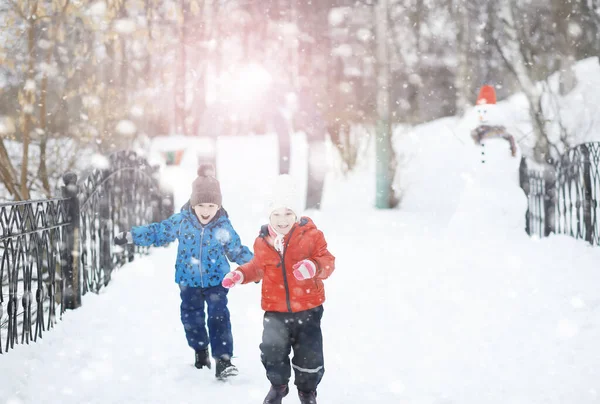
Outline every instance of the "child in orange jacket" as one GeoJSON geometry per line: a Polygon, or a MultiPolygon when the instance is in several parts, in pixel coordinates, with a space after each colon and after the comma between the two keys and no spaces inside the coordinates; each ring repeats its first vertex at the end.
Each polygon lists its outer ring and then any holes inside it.
{"type": "Polygon", "coordinates": [[[324,373],[322,334],[320,326],[325,298],[323,280],[328,278],[333,271],[335,258],[329,251],[323,234],[309,217],[298,217],[297,199],[291,177],[284,175],[278,177],[269,207],[269,224],[263,226],[254,244],[254,258],[225,276],[221,284],[227,289],[237,284],[254,282],[262,280],[262,307],[265,311],[263,323],[263,334],[260,346],[262,362],[266,370],[271,386],[263,404],[279,404],[289,391],[288,384],[293,367],[295,374],[295,383],[302,404],[316,404],[316,391],[324,373]],[[291,367],[289,356],[291,348],[294,352],[291,367]]]}

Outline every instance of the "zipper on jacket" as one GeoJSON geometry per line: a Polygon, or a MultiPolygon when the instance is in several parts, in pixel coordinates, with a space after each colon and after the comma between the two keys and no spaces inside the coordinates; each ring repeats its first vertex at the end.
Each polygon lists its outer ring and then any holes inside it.
{"type": "Polygon", "coordinates": [[[283,253],[281,256],[282,272],[283,274],[284,286],[286,294],[286,301],[287,307],[289,312],[292,312],[290,297],[289,286],[287,280],[287,276],[285,266],[285,253],[286,253],[293,233],[295,229],[295,226],[291,231],[287,242],[284,248],[283,253]]]}
{"type": "Polygon", "coordinates": [[[284,282],[284,287],[286,294],[286,305],[289,312],[292,312],[290,299],[289,286],[287,280],[287,276],[285,268],[285,261],[284,263],[285,254],[289,245],[290,240],[292,235],[296,228],[297,227],[293,227],[289,234],[288,240],[284,248],[283,254],[280,254],[264,237],[263,240],[267,245],[270,248],[280,256],[281,262],[280,260],[281,265],[283,278],[284,282]]]}
{"type": "Polygon", "coordinates": [[[203,226],[202,228],[200,244],[199,264],[199,269],[201,281],[201,287],[204,287],[202,273],[202,261],[203,241],[203,237],[205,228],[203,226]]]}

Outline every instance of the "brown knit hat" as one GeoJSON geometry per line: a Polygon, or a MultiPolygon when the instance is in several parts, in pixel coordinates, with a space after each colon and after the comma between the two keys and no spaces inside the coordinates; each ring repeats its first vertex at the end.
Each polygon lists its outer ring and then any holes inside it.
{"type": "Polygon", "coordinates": [[[211,164],[202,164],[198,169],[198,176],[194,181],[192,185],[192,193],[190,199],[190,206],[193,207],[202,203],[212,203],[221,206],[222,204],[222,196],[219,182],[215,177],[215,167],[211,164]]]}

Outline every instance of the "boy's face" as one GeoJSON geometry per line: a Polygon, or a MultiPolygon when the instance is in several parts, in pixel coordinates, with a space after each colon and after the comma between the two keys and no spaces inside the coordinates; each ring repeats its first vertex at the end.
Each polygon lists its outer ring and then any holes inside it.
{"type": "Polygon", "coordinates": [[[213,219],[220,207],[220,206],[215,204],[209,203],[201,203],[201,204],[194,206],[194,210],[201,224],[207,224],[213,219]]]}
{"type": "Polygon", "coordinates": [[[273,228],[279,233],[285,235],[290,231],[292,227],[296,220],[296,216],[294,212],[287,208],[280,208],[272,212],[270,216],[270,223],[273,228]]]}

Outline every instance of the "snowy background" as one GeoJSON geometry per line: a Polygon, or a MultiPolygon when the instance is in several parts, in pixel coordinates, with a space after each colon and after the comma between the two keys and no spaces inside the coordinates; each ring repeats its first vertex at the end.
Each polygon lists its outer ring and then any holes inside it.
{"type": "MultiPolygon", "coordinates": [[[[468,129],[473,123],[469,110],[463,118],[448,118],[396,133],[395,146],[401,154],[404,197],[401,210],[374,210],[375,160],[372,138],[355,171],[342,176],[332,147],[322,211],[307,212],[326,235],[331,252],[336,256],[336,271],[326,283],[327,300],[323,322],[326,372],[319,390],[319,403],[501,404],[600,403],[600,298],[598,294],[600,249],[562,235],[540,240],[528,238],[522,229],[498,224],[495,206],[479,205],[477,221],[461,221],[466,207],[473,207],[473,201],[489,201],[489,186],[478,162],[480,150],[470,142],[468,129]]],[[[38,343],[17,348],[0,357],[0,404],[41,403],[260,403],[269,387],[258,355],[262,323],[259,285],[244,285],[230,291],[235,358],[241,376],[225,383],[216,381],[213,372],[193,368],[193,353],[187,346],[179,316],[179,290],[173,279],[176,247],[158,248],[116,272],[110,285],[98,295],[85,295],[82,309],[65,313],[61,322],[38,343]]],[[[244,243],[251,246],[261,224],[265,223],[264,196],[277,169],[276,140],[269,136],[231,137],[217,140],[217,172],[222,185],[224,205],[244,243]]],[[[196,152],[207,146],[172,137],[168,147],[187,147],[181,167],[168,167],[162,179],[174,188],[177,207],[187,200],[196,165],[196,152]]],[[[307,145],[302,133],[294,136],[291,171],[301,185],[305,182],[307,145]]],[[[518,109],[523,101],[518,95],[499,105],[506,110],[518,109]]],[[[526,212],[511,207],[502,217],[521,220],[526,212]]],[[[151,156],[167,148],[160,138],[147,149],[151,156]]],[[[513,193],[517,184],[507,181],[496,191],[513,193]]],[[[294,390],[283,402],[298,403],[294,390]]],[[[507,126],[518,126],[519,114],[515,114],[507,126]]]]}
{"type": "MultiPolygon", "coordinates": [[[[162,185],[174,191],[176,208],[187,200],[199,155],[215,147],[226,208],[244,243],[251,246],[260,225],[266,221],[264,198],[279,167],[275,135],[249,135],[269,131],[275,110],[291,116],[290,92],[296,95],[294,125],[317,137],[329,129],[328,168],[321,211],[308,213],[325,233],[338,268],[328,282],[324,321],[326,375],[318,391],[320,404],[394,403],[409,404],[584,404],[600,402],[600,298],[598,294],[600,249],[567,237],[529,238],[524,233],[525,199],[515,180],[518,160],[507,157],[507,144],[495,139],[485,143],[486,163],[468,135],[475,122],[474,98],[482,84],[495,85],[501,119],[533,167],[581,142],[600,140],[600,9],[597,1],[466,0],[290,1],[76,1],[0,0],[0,201],[59,196],[63,172],[101,166],[110,152],[133,149],[162,166],[162,185]],[[402,201],[396,210],[375,210],[375,140],[365,133],[384,120],[394,124],[393,145],[399,165],[393,183],[402,201]],[[359,150],[356,168],[345,174],[337,150],[347,140],[359,150]],[[185,149],[181,167],[164,166],[162,151],[185,149]],[[323,121],[316,121],[312,105],[317,105],[323,121]],[[217,143],[197,138],[219,135],[217,143]]],[[[85,295],[82,308],[68,313],[41,341],[0,354],[0,404],[75,403],[260,403],[269,388],[258,356],[262,317],[258,284],[233,289],[230,296],[239,377],[224,384],[216,381],[212,372],[195,370],[179,318],[179,294],[173,279],[176,246],[158,249],[115,272],[112,282],[97,295],[85,295]]],[[[302,133],[293,138],[291,169],[299,184],[306,185],[307,141],[302,133]]],[[[298,402],[293,391],[284,403],[298,402]]]]}

